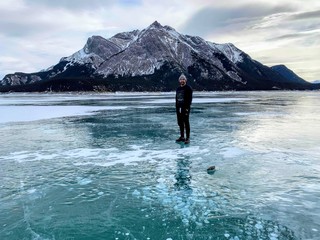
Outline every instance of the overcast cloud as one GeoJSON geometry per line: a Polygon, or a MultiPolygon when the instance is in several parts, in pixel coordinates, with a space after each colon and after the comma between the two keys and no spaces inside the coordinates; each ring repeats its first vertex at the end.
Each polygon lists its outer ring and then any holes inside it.
{"type": "Polygon", "coordinates": [[[316,0],[285,0],[281,1],[273,0],[240,0],[236,1],[228,0],[217,1],[207,0],[164,0],[160,1],[148,0],[39,0],[8,0],[0,2],[0,46],[0,80],[7,74],[17,72],[33,72],[50,67],[58,62],[61,57],[69,56],[83,47],[88,37],[98,35],[108,38],[119,32],[145,28],[157,19],[162,25],[169,25],[184,34],[196,35],[213,42],[220,43],[231,42],[255,59],[268,66],[279,64],[285,64],[303,78],[310,81],[320,80],[320,59],[320,2],[316,0]]]}

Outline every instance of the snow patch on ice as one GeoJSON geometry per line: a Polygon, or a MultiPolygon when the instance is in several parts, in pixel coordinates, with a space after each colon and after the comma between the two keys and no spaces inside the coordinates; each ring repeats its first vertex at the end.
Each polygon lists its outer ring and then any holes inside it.
{"type": "Polygon", "coordinates": [[[156,162],[161,159],[162,160],[173,161],[179,159],[181,156],[203,154],[207,153],[209,150],[205,149],[201,149],[198,146],[190,147],[183,149],[172,149],[164,150],[144,149],[143,146],[133,145],[132,144],[131,149],[125,150],[121,150],[117,148],[103,149],[95,149],[81,148],[64,151],[58,153],[54,150],[28,151],[13,152],[6,156],[0,159],[1,160],[21,162],[22,163],[28,161],[49,161],[58,159],[71,160],[75,166],[89,165],[93,165],[105,167],[109,167],[118,164],[131,165],[135,165],[141,162],[156,162]]]}
{"type": "Polygon", "coordinates": [[[95,112],[105,110],[114,110],[125,109],[128,107],[112,106],[0,106],[0,110],[1,114],[0,123],[17,122],[35,121],[40,120],[65,117],[91,115],[95,114],[95,112]]]}
{"type": "Polygon", "coordinates": [[[92,182],[92,180],[88,178],[83,178],[77,177],[77,181],[79,185],[87,185],[92,182]]]}
{"type": "Polygon", "coordinates": [[[221,150],[221,154],[222,154],[224,158],[231,158],[238,157],[246,153],[245,151],[239,148],[233,147],[227,147],[229,148],[224,148],[221,150]]]}

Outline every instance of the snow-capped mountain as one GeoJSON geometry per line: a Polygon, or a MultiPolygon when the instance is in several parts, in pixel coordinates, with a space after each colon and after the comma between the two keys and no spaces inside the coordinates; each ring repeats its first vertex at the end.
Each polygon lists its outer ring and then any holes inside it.
{"type": "Polygon", "coordinates": [[[108,39],[98,36],[90,37],[84,47],[70,56],[62,58],[59,63],[45,70],[29,74],[23,73],[7,74],[0,83],[0,91],[76,91],[87,90],[110,91],[167,91],[174,90],[177,86],[177,79],[182,72],[187,76],[189,84],[196,90],[258,90],[281,89],[311,89],[313,85],[303,80],[293,81],[285,77],[278,72],[252,59],[245,53],[230,43],[224,44],[218,44],[206,41],[200,37],[181,34],[169,26],[162,26],[159,22],[155,22],[145,29],[120,33],[108,39]]]}

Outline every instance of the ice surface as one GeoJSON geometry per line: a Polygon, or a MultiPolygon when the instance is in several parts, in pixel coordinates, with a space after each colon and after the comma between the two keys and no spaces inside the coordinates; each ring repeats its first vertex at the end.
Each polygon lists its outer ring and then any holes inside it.
{"type": "Polygon", "coordinates": [[[10,94],[0,95],[0,108],[1,112],[0,123],[0,175],[2,180],[0,184],[1,239],[61,239],[81,237],[111,239],[221,239],[281,239],[319,239],[319,187],[320,132],[318,123],[320,119],[319,96],[318,92],[213,92],[201,93],[195,92],[190,118],[191,124],[191,144],[187,145],[174,143],[178,133],[174,105],[174,93],[56,94],[10,94]],[[206,169],[213,164],[218,170],[212,175],[208,174],[206,169]]]}
{"type": "Polygon", "coordinates": [[[8,106],[0,106],[0,110],[1,114],[0,123],[16,122],[27,121],[33,121],[46,119],[66,117],[86,115],[92,115],[95,111],[108,110],[114,110],[123,109],[126,107],[103,107],[81,106],[14,106],[16,107],[8,106]]]}

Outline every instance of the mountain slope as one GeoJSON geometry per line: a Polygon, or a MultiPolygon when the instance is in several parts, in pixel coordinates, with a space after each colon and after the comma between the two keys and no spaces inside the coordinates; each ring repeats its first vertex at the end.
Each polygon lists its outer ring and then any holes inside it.
{"type": "Polygon", "coordinates": [[[301,78],[291,70],[289,69],[284,65],[274,65],[276,66],[272,66],[271,69],[277,72],[289,81],[304,84],[308,82],[301,78]]]}
{"type": "Polygon", "coordinates": [[[0,83],[0,91],[170,91],[176,89],[178,76],[182,73],[186,74],[189,84],[196,90],[260,90],[283,89],[311,89],[312,85],[305,81],[293,80],[270,68],[252,59],[248,55],[231,44],[217,44],[206,41],[199,37],[180,34],[170,26],[162,26],[159,22],[155,22],[145,29],[120,33],[108,39],[98,36],[90,37],[84,47],[70,56],[62,58],[58,64],[43,71],[29,74],[23,73],[7,74],[0,83]]]}

